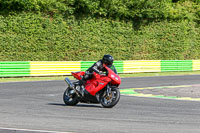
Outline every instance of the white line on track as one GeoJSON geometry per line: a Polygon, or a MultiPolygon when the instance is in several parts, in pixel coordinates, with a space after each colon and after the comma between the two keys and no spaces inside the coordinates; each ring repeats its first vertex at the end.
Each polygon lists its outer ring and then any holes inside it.
{"type": "MultiPolygon", "coordinates": [[[[14,83],[26,83],[39,82],[43,82],[56,81],[63,81],[61,80],[43,80],[39,81],[14,81],[4,82],[0,82],[0,84],[14,83]]],[[[64,79],[63,80],[64,82],[64,79]]]]}
{"type": "Polygon", "coordinates": [[[0,130],[4,130],[17,131],[30,132],[44,133],[73,133],[71,132],[66,132],[54,131],[40,130],[26,129],[14,128],[10,128],[0,127],[0,130]]]}

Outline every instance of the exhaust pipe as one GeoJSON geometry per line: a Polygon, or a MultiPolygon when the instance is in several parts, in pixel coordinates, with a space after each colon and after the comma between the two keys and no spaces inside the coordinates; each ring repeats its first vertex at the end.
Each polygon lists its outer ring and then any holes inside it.
{"type": "Polygon", "coordinates": [[[73,85],[70,80],[69,78],[65,78],[65,81],[71,89],[73,89],[73,85]]]}
{"type": "Polygon", "coordinates": [[[69,78],[65,78],[65,82],[68,84],[69,88],[73,89],[78,96],[81,97],[79,93],[74,87],[74,86],[71,82],[69,78]]]}

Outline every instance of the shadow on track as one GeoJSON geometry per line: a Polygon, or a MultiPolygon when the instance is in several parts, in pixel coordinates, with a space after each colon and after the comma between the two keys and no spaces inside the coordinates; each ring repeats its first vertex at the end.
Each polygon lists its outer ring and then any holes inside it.
{"type": "Polygon", "coordinates": [[[104,108],[102,107],[100,106],[102,105],[97,106],[99,105],[89,104],[78,104],[74,106],[69,106],[64,104],[58,103],[48,103],[47,105],[61,106],[75,107],[89,107],[100,108],[104,108]]]}

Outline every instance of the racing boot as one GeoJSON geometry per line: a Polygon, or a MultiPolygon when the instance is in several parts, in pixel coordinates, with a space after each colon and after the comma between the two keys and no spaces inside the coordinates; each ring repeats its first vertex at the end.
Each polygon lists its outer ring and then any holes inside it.
{"type": "Polygon", "coordinates": [[[82,79],[79,80],[79,85],[85,85],[86,81],[86,80],[85,76],[82,76],[82,79]]]}
{"type": "Polygon", "coordinates": [[[80,82],[78,83],[81,85],[83,85],[87,82],[83,79],[82,79],[78,81],[80,82]]]}

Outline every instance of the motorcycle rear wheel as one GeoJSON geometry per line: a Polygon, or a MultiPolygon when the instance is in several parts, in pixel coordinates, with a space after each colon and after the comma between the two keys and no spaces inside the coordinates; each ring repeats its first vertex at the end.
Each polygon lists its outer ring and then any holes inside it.
{"type": "Polygon", "coordinates": [[[74,90],[68,87],[65,91],[63,95],[63,100],[66,105],[74,106],[75,105],[79,102],[77,95],[74,91],[74,93],[70,93],[74,90]]]}
{"type": "Polygon", "coordinates": [[[111,108],[115,106],[118,102],[120,98],[120,92],[118,88],[112,88],[110,96],[108,96],[104,93],[103,92],[100,96],[100,101],[101,105],[105,108],[111,108]]]}

